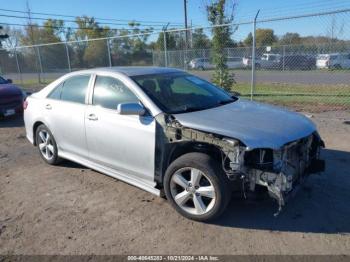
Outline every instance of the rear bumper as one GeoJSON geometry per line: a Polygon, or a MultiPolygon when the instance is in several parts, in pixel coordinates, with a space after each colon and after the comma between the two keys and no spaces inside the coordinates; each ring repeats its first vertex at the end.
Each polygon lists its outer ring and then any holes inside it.
{"type": "Polygon", "coordinates": [[[15,104],[11,104],[1,105],[0,103],[0,117],[8,117],[14,115],[22,114],[23,112],[23,108],[22,103],[17,103],[15,104]],[[12,112],[12,111],[14,111],[13,115],[12,112]]]}

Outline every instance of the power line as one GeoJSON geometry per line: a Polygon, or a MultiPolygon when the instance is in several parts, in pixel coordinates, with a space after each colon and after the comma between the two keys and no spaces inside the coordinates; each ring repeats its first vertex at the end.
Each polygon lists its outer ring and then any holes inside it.
{"type": "Polygon", "coordinates": [[[9,23],[0,23],[0,24],[5,25],[29,27],[34,27],[47,28],[62,29],[60,28],[69,29],[74,29],[79,30],[77,29],[86,30],[95,30],[114,31],[125,30],[130,31],[142,30],[144,29],[132,28],[102,28],[104,27],[97,28],[79,27],[74,27],[62,26],[62,27],[42,25],[32,24],[27,24],[9,23]]]}
{"type": "MultiPolygon", "coordinates": [[[[23,19],[27,19],[29,18],[24,16],[8,15],[4,14],[0,14],[0,17],[16,18],[23,19]]],[[[129,23],[110,23],[102,22],[104,23],[96,22],[99,24],[120,25],[128,25],[129,27],[129,23]]],[[[32,20],[37,20],[46,21],[53,20],[50,18],[45,18],[31,17],[32,20]]],[[[162,25],[140,24],[136,26],[143,26],[156,27],[162,26],[162,25]]],[[[60,20],[64,22],[76,23],[76,20],[60,20]]],[[[134,22],[135,21],[130,21],[130,23],[134,22]]]]}
{"type": "MultiPolygon", "coordinates": [[[[76,18],[77,16],[51,13],[32,12],[31,13],[31,14],[49,16],[63,17],[72,18],[76,18]]],[[[96,20],[111,21],[119,21],[130,22],[130,20],[122,19],[105,18],[101,18],[95,17],[96,20]]],[[[138,22],[142,23],[143,22],[148,23],[163,24],[163,25],[167,23],[168,22],[160,21],[156,21],[138,20],[131,20],[134,22],[138,22]]],[[[0,8],[1,11],[11,12],[18,13],[23,13],[27,14],[27,12],[18,10],[6,9],[0,8]]],[[[171,24],[182,25],[182,23],[176,22],[171,22],[171,24]]]]}

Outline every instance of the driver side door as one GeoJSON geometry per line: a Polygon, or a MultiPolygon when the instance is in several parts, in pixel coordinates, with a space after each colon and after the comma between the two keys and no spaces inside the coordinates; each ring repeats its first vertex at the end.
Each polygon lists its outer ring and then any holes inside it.
{"type": "Polygon", "coordinates": [[[150,115],[141,116],[137,115],[122,115],[117,112],[118,104],[125,103],[138,103],[139,99],[122,81],[114,77],[108,76],[97,75],[94,84],[92,95],[92,100],[86,111],[85,117],[87,142],[90,160],[96,163],[114,170],[119,173],[130,175],[147,182],[154,182],[154,165],[155,143],[155,119],[150,115]]]}

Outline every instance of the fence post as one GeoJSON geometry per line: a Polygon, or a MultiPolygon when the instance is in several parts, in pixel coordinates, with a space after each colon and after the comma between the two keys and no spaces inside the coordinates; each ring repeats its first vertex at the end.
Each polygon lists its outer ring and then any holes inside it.
{"type": "Polygon", "coordinates": [[[40,50],[39,46],[36,46],[35,50],[36,49],[39,64],[40,72],[38,72],[38,79],[39,83],[42,83],[41,79],[41,75],[43,75],[42,61],[41,58],[40,50]]]}
{"type": "Polygon", "coordinates": [[[253,33],[252,50],[252,60],[251,83],[251,92],[250,99],[253,100],[253,96],[255,87],[255,63],[256,59],[255,55],[256,41],[256,21],[260,11],[259,9],[258,12],[257,12],[253,22],[253,33]]]}
{"type": "Polygon", "coordinates": [[[283,61],[283,71],[285,71],[285,45],[283,45],[282,49],[283,47],[282,55],[283,53],[283,59],[282,57],[283,61]]]}
{"type": "Polygon", "coordinates": [[[109,39],[106,39],[107,48],[108,54],[109,67],[112,67],[112,61],[110,48],[110,44],[109,39]]]}
{"type": "Polygon", "coordinates": [[[67,59],[67,63],[69,71],[69,72],[73,71],[71,69],[71,62],[70,60],[69,49],[66,41],[65,43],[65,47],[67,59]]]}
{"type": "Polygon", "coordinates": [[[166,30],[164,30],[163,33],[163,37],[164,53],[164,59],[165,67],[169,66],[168,65],[167,56],[167,45],[166,34],[166,30]]]}
{"type": "Polygon", "coordinates": [[[71,69],[71,64],[70,60],[69,49],[66,41],[65,45],[67,60],[67,61],[69,72],[73,71],[71,69]]]}
{"type": "Polygon", "coordinates": [[[23,83],[22,75],[19,62],[16,48],[14,49],[16,64],[18,73],[20,77],[20,81],[22,85],[23,83]]]}
{"type": "Polygon", "coordinates": [[[153,49],[152,51],[152,63],[154,67],[155,65],[155,54],[153,49]]]}

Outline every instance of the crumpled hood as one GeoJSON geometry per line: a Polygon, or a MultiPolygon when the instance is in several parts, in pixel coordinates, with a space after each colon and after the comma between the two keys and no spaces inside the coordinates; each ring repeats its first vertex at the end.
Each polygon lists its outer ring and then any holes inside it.
{"type": "Polygon", "coordinates": [[[304,116],[278,107],[249,101],[244,99],[240,99],[235,102],[222,106],[210,109],[199,111],[174,115],[177,120],[184,126],[198,130],[238,139],[251,149],[258,148],[268,148],[277,149],[289,142],[308,136],[316,130],[314,123],[304,116]]]}
{"type": "Polygon", "coordinates": [[[16,86],[12,84],[0,84],[0,96],[7,96],[18,95],[22,95],[21,89],[16,86]]]}

